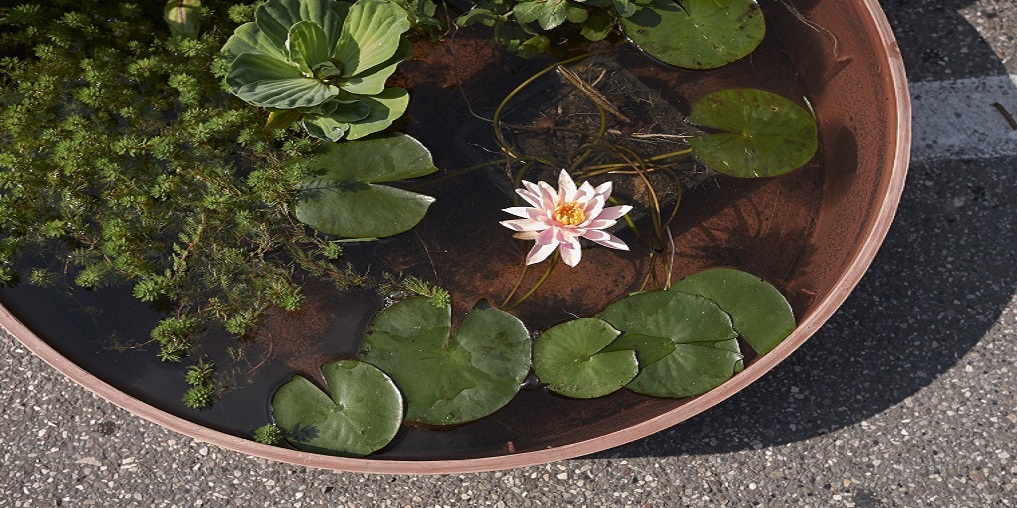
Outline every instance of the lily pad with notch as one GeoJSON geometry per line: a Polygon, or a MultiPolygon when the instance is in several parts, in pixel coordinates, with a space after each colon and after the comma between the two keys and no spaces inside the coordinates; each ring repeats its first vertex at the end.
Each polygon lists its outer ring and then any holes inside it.
{"type": "Polygon", "coordinates": [[[731,316],[734,328],[757,353],[764,354],[770,351],[788,336],[796,327],[795,317],[788,301],[774,286],[754,275],[738,270],[726,268],[717,268],[699,272],[685,277],[671,286],[670,290],[703,296],[713,301],[731,316]]]}
{"type": "Polygon", "coordinates": [[[644,5],[637,5],[638,9],[630,16],[621,18],[621,23],[627,37],[641,49],[651,56],[668,64],[690,69],[712,69],[731,63],[748,55],[760,44],[765,35],[765,24],[762,12],[755,0],[682,0],[679,4],[672,0],[653,0],[644,5]]]}
{"type": "Polygon", "coordinates": [[[708,94],[694,103],[688,121],[715,131],[695,136],[689,140],[695,155],[710,169],[734,177],[750,178],[778,176],[802,167],[814,157],[818,148],[818,129],[813,115],[790,100],[772,93],[753,89],[728,89],[708,94]]]}
{"type": "Polygon", "coordinates": [[[299,449],[312,452],[357,457],[367,455],[384,447],[393,439],[403,421],[403,400],[394,383],[385,373],[368,363],[355,360],[340,360],[323,365],[322,370],[328,386],[328,393],[324,392],[303,376],[295,376],[274,394],[272,404],[276,425],[284,431],[287,441],[299,449]]]}
{"type": "Polygon", "coordinates": [[[378,184],[423,176],[436,171],[430,152],[417,140],[405,134],[390,134],[367,139],[326,145],[324,153],[308,163],[309,176],[301,186],[303,195],[296,208],[297,219],[317,230],[332,235],[351,238],[366,238],[390,236],[407,231],[421,221],[435,198],[421,194],[378,184]]]}
{"type": "Polygon", "coordinates": [[[559,324],[543,332],[534,344],[534,368],[537,376],[551,391],[571,398],[594,398],[610,394],[624,386],[637,375],[639,367],[633,349],[607,351],[603,349],[613,342],[620,332],[604,321],[596,318],[581,318],[559,324]]]}
{"type": "Polygon", "coordinates": [[[655,362],[640,366],[640,372],[626,387],[636,392],[661,397],[686,397],[702,394],[722,384],[741,368],[742,357],[730,318],[717,304],[701,296],[665,290],[639,293],[624,298],[608,306],[600,317],[624,334],[619,338],[624,340],[627,335],[643,336],[638,340],[632,340],[625,347],[634,347],[638,357],[659,357],[655,362]],[[661,357],[660,340],[668,340],[674,348],[671,352],[661,357]]]}
{"type": "Polygon", "coordinates": [[[406,400],[406,420],[429,425],[456,425],[472,421],[491,414],[509,402],[516,394],[530,367],[531,344],[527,330],[519,319],[506,312],[491,307],[482,302],[467,315],[453,336],[451,328],[451,309],[449,305],[435,306],[428,297],[412,297],[400,301],[377,313],[361,346],[360,358],[373,364],[389,374],[401,390],[406,400]]]}

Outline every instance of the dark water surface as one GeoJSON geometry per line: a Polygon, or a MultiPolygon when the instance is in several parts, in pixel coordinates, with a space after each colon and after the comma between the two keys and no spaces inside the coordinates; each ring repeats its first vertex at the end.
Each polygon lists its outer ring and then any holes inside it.
{"type": "MultiPolygon", "coordinates": [[[[338,291],[308,280],[304,307],[294,315],[272,314],[253,340],[243,344],[243,358],[227,350],[242,345],[220,330],[205,331],[198,350],[180,365],[158,361],[156,344],[145,344],[160,315],[132,297],[130,287],[89,292],[64,288],[39,289],[28,286],[0,289],[0,302],[69,359],[128,394],[178,416],[227,433],[249,438],[251,430],[270,421],[269,401],[275,389],[297,372],[320,378],[316,368],[325,362],[353,356],[370,320],[385,302],[370,291],[338,291]],[[201,354],[215,360],[220,372],[237,386],[208,411],[189,411],[179,400],[185,389],[182,368],[201,354]]],[[[454,323],[481,298],[500,303],[518,279],[528,245],[514,240],[498,221],[510,218],[500,209],[513,205],[510,195],[498,183],[498,167],[428,184],[480,161],[498,159],[489,124],[474,117],[464,105],[463,92],[478,115],[487,116],[508,92],[548,62],[504,63],[480,38],[461,31],[450,44],[416,47],[414,60],[404,63],[397,78],[412,90],[410,111],[400,127],[430,148],[441,173],[406,186],[439,199],[416,229],[388,240],[349,246],[347,260],[372,273],[404,272],[441,285],[454,295],[454,323]]],[[[708,181],[687,194],[672,230],[676,248],[675,278],[714,266],[733,266],[760,275],[782,288],[808,258],[808,240],[822,194],[823,172],[818,161],[780,179],[741,181],[723,177],[708,181]]],[[[373,457],[392,459],[443,459],[480,457],[535,450],[593,438],[674,409],[686,401],[650,398],[622,390],[597,400],[572,400],[535,388],[522,390],[511,403],[488,418],[445,431],[404,426],[391,445],[373,457]]],[[[609,303],[640,287],[648,267],[647,252],[627,230],[619,235],[633,248],[629,253],[602,248],[584,249],[582,262],[574,269],[561,264],[535,296],[513,311],[533,331],[573,317],[595,315],[609,303]]],[[[684,114],[691,100],[711,91],[733,87],[758,87],[796,99],[805,96],[792,65],[771,36],[752,56],[719,70],[704,72],[664,69],[630,48],[610,55],[684,114]]],[[[530,287],[546,266],[536,265],[521,284],[530,287]]],[[[807,303],[790,296],[799,316],[807,303]]]]}

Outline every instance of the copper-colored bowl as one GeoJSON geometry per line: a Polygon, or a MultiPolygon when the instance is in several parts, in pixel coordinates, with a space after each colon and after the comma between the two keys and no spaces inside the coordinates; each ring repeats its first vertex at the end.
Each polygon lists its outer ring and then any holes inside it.
{"type": "Polygon", "coordinates": [[[137,400],[67,359],[20,322],[6,308],[0,307],[0,323],[38,356],[75,381],[122,408],[172,430],[243,453],[295,464],[340,470],[388,473],[455,473],[511,468],[570,458],[617,446],[649,435],[683,421],[721,402],[765,374],[807,340],[840,306],[870,264],[891,223],[904,183],[910,145],[910,104],[901,56],[877,0],[794,1],[802,15],[819,28],[809,27],[781,5],[769,6],[771,37],[777,37],[800,72],[823,133],[823,178],[820,204],[809,230],[803,262],[797,262],[785,288],[800,315],[800,326],[777,349],[748,363],[746,369],[718,388],[699,397],[671,403],[640,406],[540,439],[517,452],[507,448],[502,455],[447,460],[411,460],[355,459],[327,456],[268,446],[204,427],[137,400]]]}

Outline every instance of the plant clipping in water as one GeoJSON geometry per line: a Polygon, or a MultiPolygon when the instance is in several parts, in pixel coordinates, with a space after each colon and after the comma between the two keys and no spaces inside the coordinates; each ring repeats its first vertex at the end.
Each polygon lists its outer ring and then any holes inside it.
{"type": "Polygon", "coordinates": [[[617,220],[633,208],[628,205],[606,207],[612,188],[612,182],[607,182],[595,187],[585,181],[578,189],[567,171],[563,169],[559,176],[557,191],[545,182],[534,183],[522,180],[523,187],[515,192],[532,206],[507,208],[503,211],[522,218],[502,221],[502,225],[517,232],[513,236],[519,239],[537,241],[525,259],[527,264],[536,264],[546,259],[558,248],[563,262],[574,268],[581,260],[580,238],[584,238],[613,249],[630,250],[625,243],[605,230],[616,225],[617,220]]]}
{"type": "Polygon", "coordinates": [[[221,51],[232,62],[226,81],[233,93],[250,104],[271,109],[270,124],[285,126],[299,118],[309,134],[323,140],[356,139],[385,129],[406,110],[409,95],[405,89],[384,86],[398,65],[410,55],[410,45],[400,37],[411,27],[406,10],[389,0],[362,0],[352,4],[330,0],[270,0],[256,9],[255,21],[239,26],[221,51]]]}

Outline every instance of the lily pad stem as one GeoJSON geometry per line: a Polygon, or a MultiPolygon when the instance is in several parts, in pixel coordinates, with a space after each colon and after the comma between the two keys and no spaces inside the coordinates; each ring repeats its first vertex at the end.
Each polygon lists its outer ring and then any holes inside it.
{"type": "Polygon", "coordinates": [[[521,297],[513,304],[504,309],[506,311],[510,311],[512,310],[525,301],[531,296],[547,281],[560,258],[560,253],[556,250],[551,260],[550,264],[541,277],[530,290],[521,297]]]}

